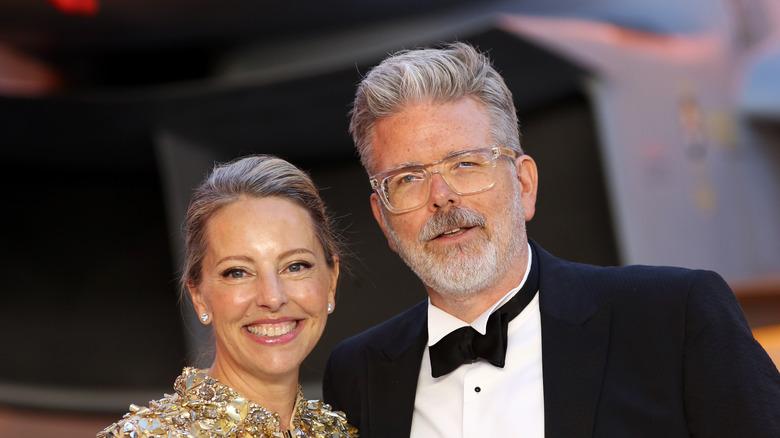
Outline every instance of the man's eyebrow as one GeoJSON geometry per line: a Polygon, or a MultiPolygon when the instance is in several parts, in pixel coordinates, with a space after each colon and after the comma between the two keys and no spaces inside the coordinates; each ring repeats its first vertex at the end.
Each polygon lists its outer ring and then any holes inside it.
{"type": "Polygon", "coordinates": [[[391,172],[397,170],[403,169],[409,167],[420,167],[424,166],[424,164],[419,162],[409,161],[411,162],[405,162],[389,168],[384,171],[383,171],[379,173],[384,173],[391,172]]]}
{"type": "Polygon", "coordinates": [[[420,167],[425,166],[428,164],[436,163],[446,159],[451,158],[455,156],[460,155],[466,152],[472,152],[474,149],[465,149],[461,150],[457,150],[451,151],[446,154],[437,160],[426,164],[414,161],[405,162],[389,168],[384,171],[379,173],[385,173],[409,167],[420,167]]]}
{"type": "Polygon", "coordinates": [[[402,163],[395,167],[396,168],[406,167],[417,166],[422,166],[425,164],[418,162],[414,161],[410,161],[408,162],[402,163]]]}

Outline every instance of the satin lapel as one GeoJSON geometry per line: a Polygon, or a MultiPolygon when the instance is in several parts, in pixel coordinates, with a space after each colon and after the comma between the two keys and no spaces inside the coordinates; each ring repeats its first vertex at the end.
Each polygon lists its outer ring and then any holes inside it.
{"type": "Polygon", "coordinates": [[[545,414],[545,436],[550,437],[583,438],[592,437],[608,349],[610,325],[610,307],[598,299],[598,291],[586,289],[588,283],[578,270],[585,270],[589,268],[567,263],[555,258],[537,247],[537,252],[540,256],[540,301],[542,336],[543,374],[545,414]]]}
{"type": "Polygon", "coordinates": [[[368,355],[369,409],[370,438],[389,438],[406,437],[410,436],[416,389],[422,357],[427,340],[427,330],[425,330],[427,318],[427,301],[416,306],[408,321],[392,341],[379,350],[369,350],[368,355]]]}

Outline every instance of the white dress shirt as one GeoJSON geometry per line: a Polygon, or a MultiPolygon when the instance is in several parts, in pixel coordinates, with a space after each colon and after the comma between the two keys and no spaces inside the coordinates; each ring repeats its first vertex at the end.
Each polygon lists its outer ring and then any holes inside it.
{"type": "MultiPolygon", "coordinates": [[[[533,299],[520,314],[508,324],[508,340],[505,367],[499,368],[482,359],[472,364],[465,364],[445,376],[432,378],[429,349],[425,349],[421,363],[410,438],[480,438],[491,436],[534,438],[544,438],[544,417],[540,311],[537,291],[533,299]]],[[[529,245],[529,259],[523,281],[494,305],[469,324],[433,306],[429,299],[428,316],[429,347],[454,330],[470,325],[481,334],[485,334],[487,322],[491,313],[516,294],[525,282],[530,271],[532,252],[529,245]]]]}

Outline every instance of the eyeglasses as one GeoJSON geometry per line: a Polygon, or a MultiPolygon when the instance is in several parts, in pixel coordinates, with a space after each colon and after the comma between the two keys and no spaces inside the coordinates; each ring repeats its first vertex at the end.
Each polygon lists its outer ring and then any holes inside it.
{"type": "Polygon", "coordinates": [[[392,212],[399,213],[414,210],[425,204],[429,200],[432,177],[434,173],[439,173],[452,191],[459,195],[468,195],[482,192],[492,187],[495,183],[495,172],[496,162],[499,157],[504,156],[514,159],[516,155],[514,150],[498,145],[455,151],[435,162],[428,164],[407,166],[387,170],[372,176],[370,180],[372,187],[387,208],[392,212]],[[429,170],[435,167],[441,170],[429,170]]]}

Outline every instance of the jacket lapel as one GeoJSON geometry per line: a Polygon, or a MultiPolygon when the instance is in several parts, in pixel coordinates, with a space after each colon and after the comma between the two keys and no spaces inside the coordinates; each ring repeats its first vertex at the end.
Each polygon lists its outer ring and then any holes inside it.
{"type": "MultiPolygon", "coordinates": [[[[540,262],[540,299],[545,409],[545,436],[552,437],[583,438],[592,436],[607,354],[610,314],[609,306],[598,301],[598,291],[588,290],[582,282],[570,280],[583,277],[574,274],[583,267],[555,258],[532,241],[540,262]]],[[[421,361],[427,339],[427,301],[423,301],[406,314],[398,336],[379,348],[368,349],[368,410],[370,429],[365,432],[373,438],[396,438],[410,435],[416,389],[421,361]]]]}
{"type": "Polygon", "coordinates": [[[577,270],[585,268],[555,258],[536,246],[540,259],[540,299],[545,410],[545,436],[550,437],[583,438],[592,436],[607,356],[610,324],[610,307],[598,301],[598,291],[588,290],[580,275],[575,275],[577,270]]]}
{"type": "Polygon", "coordinates": [[[415,396],[421,361],[427,340],[427,301],[423,301],[411,310],[398,337],[393,337],[393,343],[389,343],[378,349],[369,349],[368,354],[368,375],[369,391],[368,410],[371,438],[395,438],[410,435],[412,418],[414,410],[415,396]]]}

